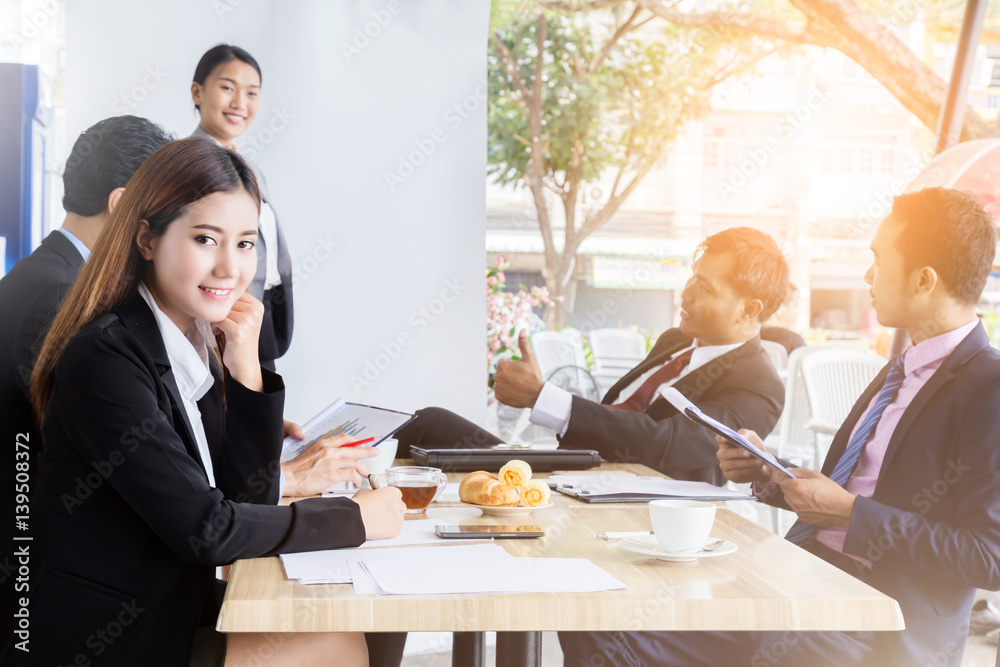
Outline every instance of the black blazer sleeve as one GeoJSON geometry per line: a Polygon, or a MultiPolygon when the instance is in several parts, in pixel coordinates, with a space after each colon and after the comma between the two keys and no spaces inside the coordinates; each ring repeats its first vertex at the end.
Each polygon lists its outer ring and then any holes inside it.
{"type": "MultiPolygon", "coordinates": [[[[65,350],[56,368],[56,389],[50,402],[48,417],[58,419],[77,451],[92,464],[109,461],[114,468],[106,481],[119,496],[182,561],[218,566],[239,559],[289,552],[356,546],[366,539],[359,506],[349,499],[317,499],[287,507],[238,502],[209,484],[199,463],[190,455],[165,408],[164,388],[135,339],[120,327],[110,327],[77,336],[65,350]]],[[[284,390],[276,376],[269,376],[271,392],[255,395],[231,382],[231,418],[227,418],[225,485],[238,487],[248,466],[234,463],[240,443],[261,437],[262,424],[281,424],[284,390]]]]}
{"type": "MultiPolygon", "coordinates": [[[[209,394],[198,404],[205,422],[210,410],[220,423],[221,431],[213,440],[219,443],[212,455],[216,485],[227,497],[237,501],[274,505],[279,501],[280,454],[283,437],[283,424],[280,416],[283,402],[284,390],[282,377],[268,370],[262,368],[263,392],[254,392],[230,377],[226,382],[226,410],[219,410],[221,390],[209,394]]],[[[217,378],[215,389],[223,383],[217,378]]]]}

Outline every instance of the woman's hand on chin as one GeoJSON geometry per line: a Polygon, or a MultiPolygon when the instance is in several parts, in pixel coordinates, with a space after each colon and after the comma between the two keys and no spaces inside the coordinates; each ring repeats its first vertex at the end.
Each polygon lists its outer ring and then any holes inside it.
{"type": "Polygon", "coordinates": [[[234,304],[232,309],[224,320],[213,324],[213,330],[219,330],[225,335],[226,343],[222,361],[233,378],[253,391],[262,391],[263,387],[258,350],[260,329],[264,313],[264,305],[245,291],[234,304]]]}

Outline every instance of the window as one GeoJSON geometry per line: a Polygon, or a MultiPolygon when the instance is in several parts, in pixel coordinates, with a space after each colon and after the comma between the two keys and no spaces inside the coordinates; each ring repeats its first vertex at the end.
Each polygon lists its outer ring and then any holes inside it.
{"type": "Polygon", "coordinates": [[[860,171],[863,173],[872,173],[874,170],[874,150],[869,147],[860,148],[860,171]]]}
{"type": "Polygon", "coordinates": [[[881,155],[880,162],[881,172],[885,174],[890,174],[895,172],[895,150],[891,147],[885,147],[881,149],[881,155]]]}

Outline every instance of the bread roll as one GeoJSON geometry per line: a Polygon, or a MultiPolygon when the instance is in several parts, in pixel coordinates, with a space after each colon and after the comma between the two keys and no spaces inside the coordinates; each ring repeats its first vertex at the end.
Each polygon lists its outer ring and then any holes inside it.
{"type": "Polygon", "coordinates": [[[519,505],[520,497],[518,490],[502,484],[494,474],[483,471],[476,471],[468,475],[461,483],[459,489],[460,499],[464,502],[475,504],[502,507],[513,507],[519,505]]]}
{"type": "Polygon", "coordinates": [[[529,464],[522,460],[512,459],[499,470],[499,480],[506,485],[519,489],[523,488],[531,478],[532,472],[529,464]]]}
{"type": "Polygon", "coordinates": [[[547,483],[541,480],[531,480],[520,491],[521,496],[524,506],[531,507],[535,507],[548,504],[550,501],[550,489],[547,483]]]}

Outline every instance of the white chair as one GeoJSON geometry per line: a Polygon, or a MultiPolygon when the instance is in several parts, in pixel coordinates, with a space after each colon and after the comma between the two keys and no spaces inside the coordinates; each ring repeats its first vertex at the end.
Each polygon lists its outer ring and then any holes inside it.
{"type": "MultiPolygon", "coordinates": [[[[571,329],[560,331],[540,331],[530,335],[530,342],[544,379],[574,394],[593,400],[599,400],[596,381],[589,373],[579,332],[571,329]]],[[[513,444],[524,442],[539,443],[556,441],[553,432],[547,428],[531,424],[528,420],[531,410],[500,405],[498,409],[499,425],[498,435],[507,442],[513,444]]]]}
{"type": "Polygon", "coordinates": [[[767,354],[779,375],[783,379],[786,377],[789,355],[785,347],[779,343],[771,341],[761,340],[761,346],[767,354]]]}
{"type": "MultiPolygon", "coordinates": [[[[808,392],[801,367],[805,359],[817,355],[834,354],[860,356],[864,354],[862,350],[852,347],[808,346],[795,349],[788,357],[785,381],[785,402],[776,430],[765,441],[766,447],[777,456],[814,469],[822,462],[818,459],[820,449],[817,434],[810,426],[812,415],[808,392]]],[[[772,517],[776,534],[782,534],[782,510],[775,509],[772,517]]]]}
{"type": "Polygon", "coordinates": [[[802,360],[802,374],[808,396],[811,416],[807,426],[816,434],[814,463],[819,466],[825,454],[825,447],[820,447],[821,443],[829,444],[851,411],[858,399],[885,365],[887,360],[873,354],[860,354],[838,350],[832,350],[819,354],[810,355],[802,360]]]}
{"type": "Polygon", "coordinates": [[[581,341],[578,336],[560,331],[541,331],[531,335],[530,342],[544,378],[552,372],[559,368],[566,366],[578,366],[586,369],[587,365],[581,341]]]}
{"type": "Polygon", "coordinates": [[[594,329],[587,334],[593,354],[594,366],[593,376],[597,382],[601,395],[607,392],[616,382],[645,358],[647,354],[645,337],[636,331],[620,329],[594,329]]]}

